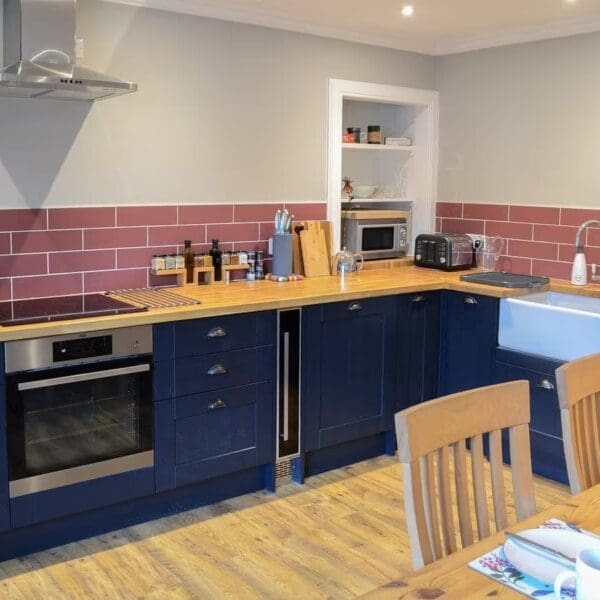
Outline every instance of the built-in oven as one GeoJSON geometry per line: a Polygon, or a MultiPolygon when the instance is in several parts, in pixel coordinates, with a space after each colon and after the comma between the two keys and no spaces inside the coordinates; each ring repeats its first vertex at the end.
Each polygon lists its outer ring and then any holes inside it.
{"type": "Polygon", "coordinates": [[[8,453],[10,498],[142,468],[153,466],[152,339],[151,325],[114,330],[8,342],[6,346],[8,453]]]}
{"type": "Polygon", "coordinates": [[[409,242],[410,212],[405,210],[358,209],[358,210],[342,210],[342,244],[353,253],[360,253],[365,260],[401,257],[406,255],[409,242]]]}

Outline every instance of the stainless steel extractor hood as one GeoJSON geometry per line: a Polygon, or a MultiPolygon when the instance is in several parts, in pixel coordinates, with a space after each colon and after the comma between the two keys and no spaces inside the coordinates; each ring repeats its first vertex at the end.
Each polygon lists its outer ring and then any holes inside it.
{"type": "Polygon", "coordinates": [[[64,100],[94,101],[137,91],[136,84],[76,66],[75,61],[75,45],[76,5],[75,0],[3,0],[3,24],[4,68],[0,70],[0,97],[31,98],[40,98],[64,100]]]}

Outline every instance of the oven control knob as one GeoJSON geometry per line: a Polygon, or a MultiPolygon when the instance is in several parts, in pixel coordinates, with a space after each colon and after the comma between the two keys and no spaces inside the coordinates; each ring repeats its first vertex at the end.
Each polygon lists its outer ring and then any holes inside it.
{"type": "Polygon", "coordinates": [[[445,264],[446,262],[446,258],[443,256],[441,256],[440,259],[439,258],[441,264],[445,264]]]}

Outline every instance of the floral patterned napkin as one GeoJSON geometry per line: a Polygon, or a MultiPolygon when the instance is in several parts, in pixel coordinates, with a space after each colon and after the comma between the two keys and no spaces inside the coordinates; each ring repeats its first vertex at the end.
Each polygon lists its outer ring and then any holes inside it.
{"type": "MultiPolygon", "coordinates": [[[[530,598],[553,598],[553,587],[529,576],[515,568],[507,559],[503,550],[503,545],[468,564],[471,568],[493,579],[498,582],[511,588],[530,598]]],[[[543,528],[580,530],[574,526],[557,519],[552,519],[539,526],[543,528]]],[[[562,599],[575,599],[575,589],[563,588],[562,599]]]]}

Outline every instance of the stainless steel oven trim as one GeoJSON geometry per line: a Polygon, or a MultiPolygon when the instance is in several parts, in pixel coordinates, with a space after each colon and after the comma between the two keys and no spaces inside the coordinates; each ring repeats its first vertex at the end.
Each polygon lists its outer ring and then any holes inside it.
{"type": "Polygon", "coordinates": [[[284,461],[289,461],[299,457],[302,453],[302,331],[303,311],[301,306],[296,308],[282,309],[277,311],[277,321],[276,325],[277,331],[276,358],[277,363],[276,382],[276,400],[275,404],[276,408],[276,463],[284,461]],[[280,375],[279,371],[280,351],[279,344],[280,322],[280,313],[289,311],[291,310],[298,310],[300,314],[299,333],[299,345],[300,349],[299,358],[299,369],[298,380],[299,384],[298,395],[298,407],[299,423],[298,432],[299,436],[298,443],[298,452],[291,455],[287,455],[283,457],[279,457],[279,437],[281,433],[279,429],[279,418],[280,414],[279,403],[280,375]]]}
{"type": "Polygon", "coordinates": [[[147,324],[142,326],[127,327],[110,330],[105,330],[21,340],[6,342],[5,347],[5,369],[7,374],[24,371],[50,368],[59,366],[63,367],[97,362],[143,354],[151,354],[153,350],[152,326],[147,324]],[[112,335],[112,354],[92,358],[53,362],[53,343],[63,341],[101,336],[112,335]]]}
{"type": "Polygon", "coordinates": [[[23,391],[39,389],[74,383],[89,381],[131,374],[146,372],[150,371],[150,364],[146,363],[144,364],[127,367],[90,372],[67,376],[37,380],[18,384],[18,391],[23,391]]]}
{"type": "Polygon", "coordinates": [[[135,470],[154,466],[154,451],[151,450],[116,458],[29,477],[9,482],[9,496],[12,498],[96,479],[135,470]]]}

